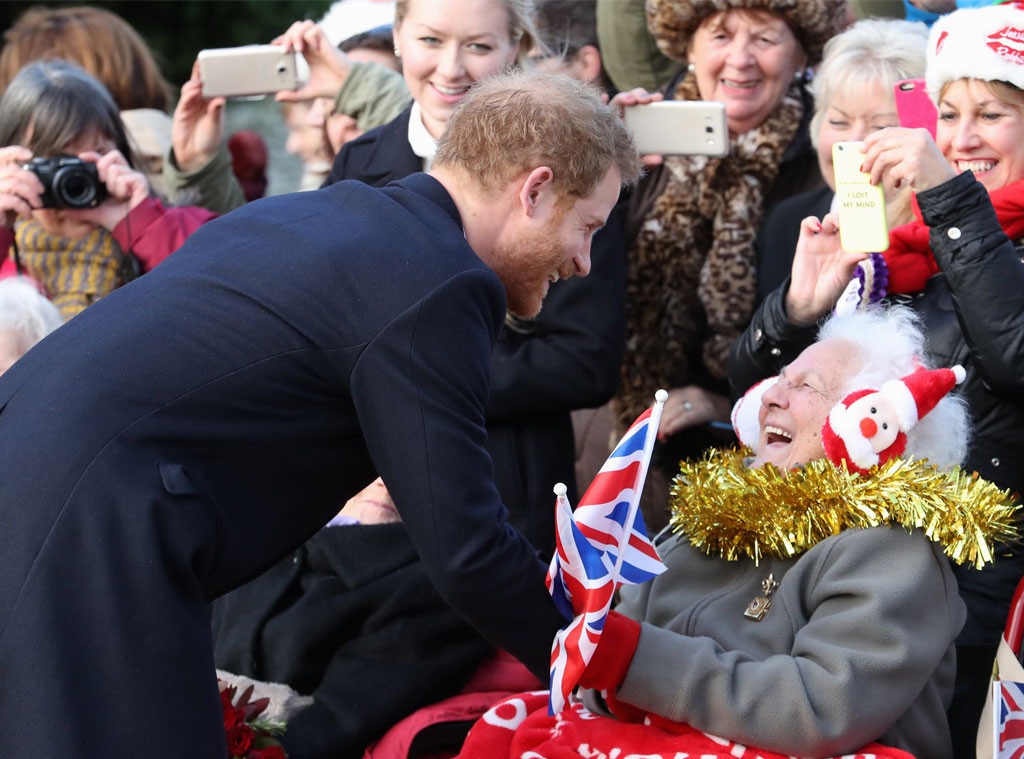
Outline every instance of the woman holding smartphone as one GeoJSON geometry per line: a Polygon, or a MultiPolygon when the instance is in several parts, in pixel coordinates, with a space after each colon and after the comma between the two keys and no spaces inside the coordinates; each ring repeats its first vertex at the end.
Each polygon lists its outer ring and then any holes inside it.
{"type": "MultiPolygon", "coordinates": [[[[729,154],[720,158],[684,155],[670,156],[639,185],[631,198],[627,236],[633,244],[629,253],[627,348],[612,409],[621,431],[650,403],[651,394],[660,386],[669,390],[644,502],[644,521],[652,531],[666,525],[668,484],[680,460],[700,457],[708,448],[730,443],[726,364],[728,349],[748,322],[755,306],[754,244],[764,212],[780,200],[822,183],[808,131],[813,102],[807,89],[808,71],[819,62],[824,43],[847,23],[845,0],[648,0],[649,26],[662,52],[687,64],[683,78],[669,86],[665,98],[723,102],[729,134],[729,154]]],[[[617,101],[627,108],[661,98],[641,90],[620,94],[617,101]]]]}
{"type": "MultiPolygon", "coordinates": [[[[831,147],[838,142],[860,141],[874,131],[899,125],[893,87],[902,79],[924,76],[928,30],[924,24],[897,19],[870,18],[859,21],[826,43],[822,61],[810,86],[815,98],[815,111],[810,123],[810,137],[817,151],[818,164],[826,184],[783,200],[768,213],[757,242],[757,298],[759,302],[788,278],[802,219],[810,215],[821,217],[834,209],[836,181],[831,147]]],[[[886,186],[888,228],[892,229],[912,219],[908,193],[886,186]]]]}
{"type": "MultiPolygon", "coordinates": [[[[891,231],[890,248],[871,260],[887,273],[887,287],[873,289],[890,301],[907,301],[924,322],[929,355],[943,365],[963,364],[968,375],[961,391],[975,423],[975,432],[964,467],[1015,493],[1024,492],[1024,376],[1019,369],[1024,363],[1024,267],[1021,263],[1021,243],[1024,238],[1024,63],[1005,46],[986,42],[1024,33],[1024,9],[1007,4],[975,9],[961,9],[940,19],[932,28],[927,51],[926,83],[940,110],[934,142],[925,129],[888,128],[865,136],[863,167],[875,183],[912,189],[919,209],[913,222],[891,231]]],[[[864,274],[863,255],[846,253],[839,247],[835,214],[803,220],[790,279],[767,297],[730,357],[730,379],[737,394],[790,361],[811,339],[816,321],[834,307],[858,266],[864,274]]],[[[957,642],[958,679],[950,717],[957,756],[973,755],[974,739],[996,649],[1016,584],[1024,571],[1024,552],[998,547],[996,563],[982,572],[953,567],[969,614],[957,642]]]]}

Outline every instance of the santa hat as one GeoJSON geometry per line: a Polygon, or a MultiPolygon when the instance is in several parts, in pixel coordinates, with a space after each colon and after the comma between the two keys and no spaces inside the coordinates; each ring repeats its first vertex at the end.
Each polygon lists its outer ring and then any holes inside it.
{"type": "Polygon", "coordinates": [[[1013,2],[976,8],[963,8],[942,16],[932,26],[927,52],[926,75],[926,87],[933,100],[938,101],[939,93],[945,84],[959,79],[970,78],[986,81],[1005,81],[1024,91],[1024,2],[1013,2]]]}
{"type": "Polygon", "coordinates": [[[962,366],[957,365],[950,369],[920,369],[898,380],[886,381],[879,390],[865,389],[850,393],[830,411],[822,430],[822,440],[826,455],[834,464],[845,462],[854,471],[866,474],[868,469],[901,455],[905,449],[907,440],[906,433],[934,408],[944,396],[966,377],[962,366]],[[876,393],[887,400],[894,410],[899,431],[894,442],[882,451],[876,452],[868,438],[862,433],[861,420],[846,411],[856,400],[876,393]]]}
{"type": "Polygon", "coordinates": [[[921,369],[899,380],[892,380],[883,384],[880,392],[887,396],[897,410],[901,429],[907,431],[936,406],[940,400],[965,379],[965,371],[962,366],[957,365],[950,369],[944,368],[932,370],[921,369]]]}
{"type": "Polygon", "coordinates": [[[731,420],[735,434],[741,445],[748,447],[756,452],[760,433],[759,413],[761,408],[763,395],[780,379],[777,375],[754,384],[734,405],[731,415],[731,420]]]}

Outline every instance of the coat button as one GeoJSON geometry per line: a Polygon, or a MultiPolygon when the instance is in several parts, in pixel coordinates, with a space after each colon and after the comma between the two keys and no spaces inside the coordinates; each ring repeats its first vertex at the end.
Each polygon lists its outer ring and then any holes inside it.
{"type": "Polygon", "coordinates": [[[996,467],[1000,466],[1000,462],[999,458],[992,458],[991,460],[991,464],[995,467],[996,467]]]}
{"type": "Polygon", "coordinates": [[[961,230],[956,227],[951,227],[947,232],[948,237],[953,240],[958,240],[961,238],[962,234],[961,230]]]}
{"type": "Polygon", "coordinates": [[[778,347],[773,347],[770,351],[771,355],[775,357],[777,357],[781,356],[781,349],[778,347]]]}

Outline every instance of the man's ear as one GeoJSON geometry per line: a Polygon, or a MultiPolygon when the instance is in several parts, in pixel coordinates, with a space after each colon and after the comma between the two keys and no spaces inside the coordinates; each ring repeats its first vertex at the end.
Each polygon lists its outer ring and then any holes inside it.
{"type": "Polygon", "coordinates": [[[522,182],[518,195],[519,203],[528,217],[533,217],[547,205],[554,201],[553,172],[549,167],[542,166],[532,170],[522,182]]]}
{"type": "Polygon", "coordinates": [[[577,51],[573,62],[582,76],[583,80],[590,84],[599,84],[602,72],[602,59],[601,54],[596,46],[592,45],[584,45],[577,51]]]}

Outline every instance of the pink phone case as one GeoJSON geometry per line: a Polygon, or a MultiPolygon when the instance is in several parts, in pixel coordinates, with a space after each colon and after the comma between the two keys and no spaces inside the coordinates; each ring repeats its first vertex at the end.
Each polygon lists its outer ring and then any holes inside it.
{"type": "Polygon", "coordinates": [[[924,128],[928,130],[934,140],[935,136],[938,110],[925,89],[925,82],[923,78],[916,78],[899,81],[895,86],[894,91],[895,100],[900,126],[910,128],[924,128]]]}

